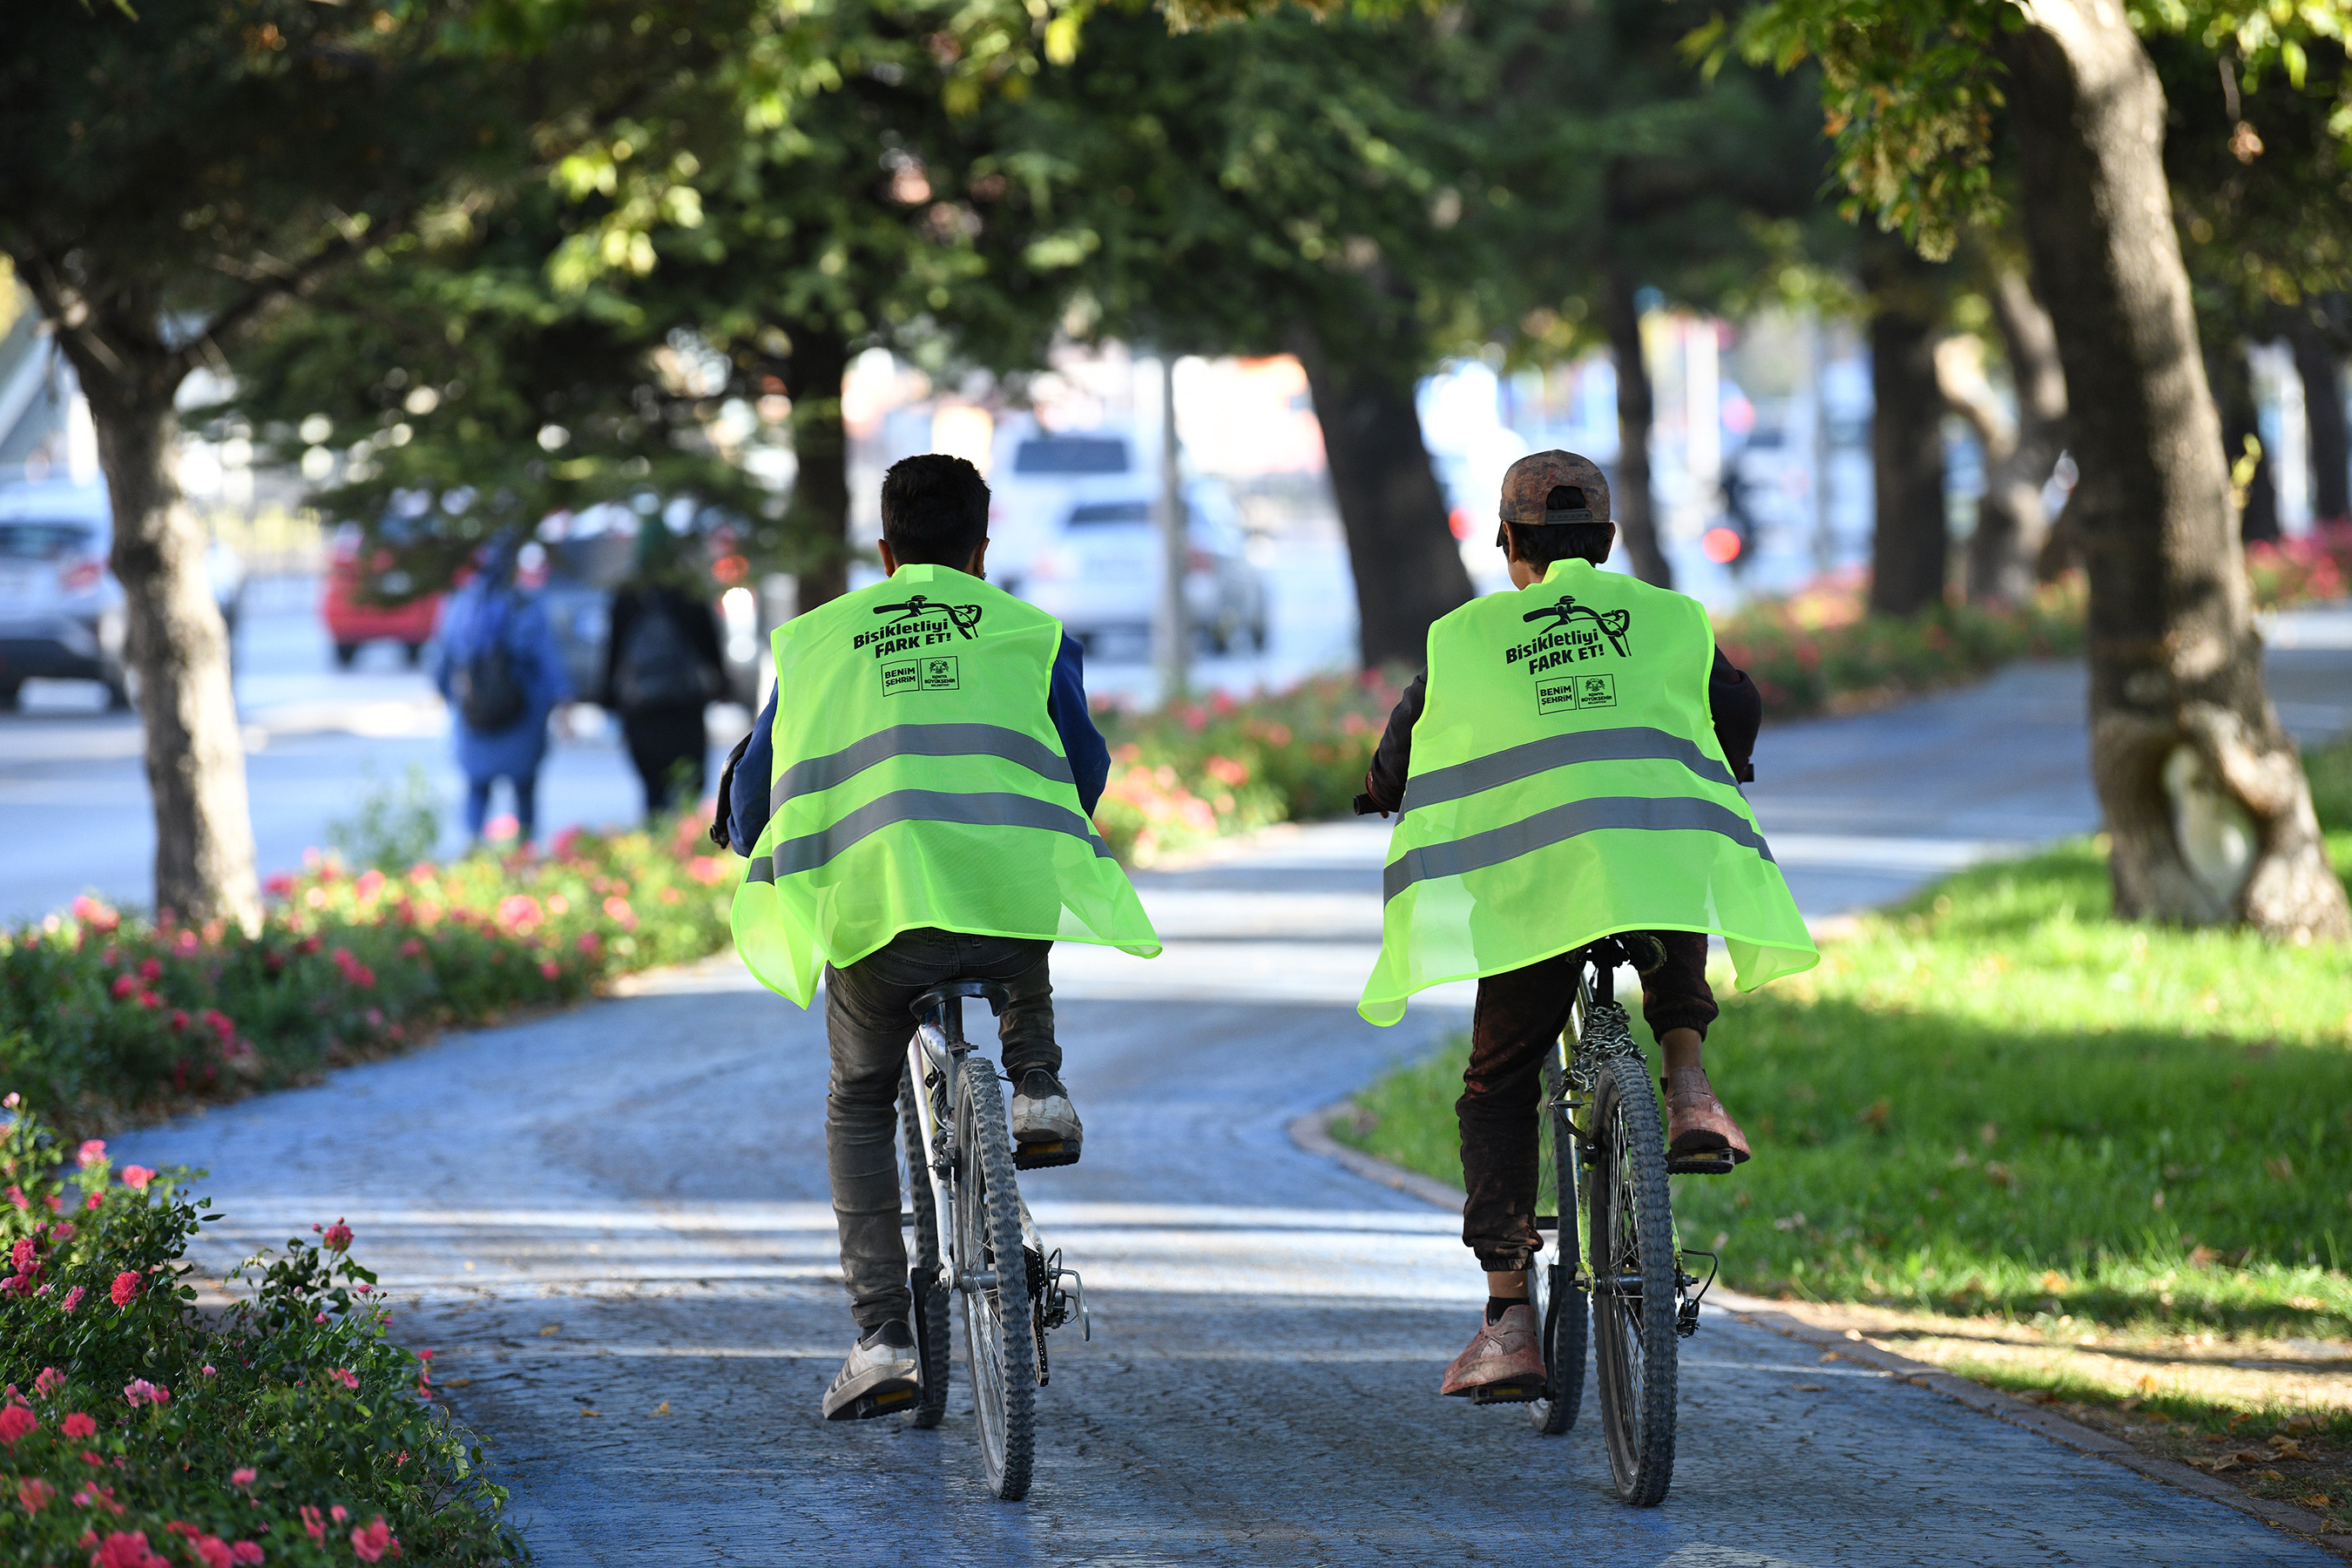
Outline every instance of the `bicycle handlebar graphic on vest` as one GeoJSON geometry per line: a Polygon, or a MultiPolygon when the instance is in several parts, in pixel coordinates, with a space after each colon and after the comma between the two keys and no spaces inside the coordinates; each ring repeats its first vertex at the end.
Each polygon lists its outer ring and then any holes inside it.
{"type": "Polygon", "coordinates": [[[1555,629],[1566,627],[1572,619],[1579,617],[1590,619],[1608,637],[1615,651],[1622,657],[1631,657],[1626,637],[1630,623],[1630,612],[1622,609],[1603,612],[1577,605],[1572,596],[1564,595],[1558,602],[1522,615],[1523,622],[1531,623],[1550,619],[1555,622],[1555,629]]]}
{"type": "Polygon", "coordinates": [[[873,613],[878,616],[892,616],[893,624],[933,614],[946,614],[962,638],[973,639],[973,628],[982,617],[982,605],[956,605],[930,601],[924,595],[917,595],[903,604],[873,605],[873,613]]]}

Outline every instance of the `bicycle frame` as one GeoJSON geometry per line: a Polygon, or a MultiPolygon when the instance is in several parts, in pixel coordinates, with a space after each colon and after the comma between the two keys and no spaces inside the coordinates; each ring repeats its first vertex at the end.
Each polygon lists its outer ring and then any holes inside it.
{"type": "MultiPolygon", "coordinates": [[[[1600,1283],[1587,1264],[1591,1239],[1584,1232],[1587,1206],[1582,1165],[1591,1162],[1601,1130],[1592,1122],[1597,1097],[1592,1089],[1600,1063],[1620,1055],[1642,1056],[1641,1047],[1627,1030],[1610,1039],[1589,1038],[1587,1026],[1598,1009],[1613,1005],[1616,964],[1633,960],[1622,939],[1612,938],[1592,944],[1580,954],[1577,991],[1563,1034],[1555,1047],[1560,1068],[1560,1106],[1567,1110],[1577,1148],[1567,1177],[1576,1205],[1576,1247],[1570,1247],[1566,1215],[1560,1216],[1560,1253],[1569,1268],[1570,1287],[1591,1289],[1600,1283]]],[[[1719,1261],[1713,1253],[1685,1248],[1680,1241],[1679,1222],[1668,1209],[1676,1260],[1677,1334],[1686,1338],[1697,1330],[1699,1303],[1713,1282],[1719,1261]],[[1704,1283],[1684,1269],[1681,1259],[1706,1256],[1711,1270],[1704,1283]]],[[[1610,1280],[1610,1289],[1640,1291],[1639,1279],[1610,1280]]]]}
{"type": "MultiPolygon", "coordinates": [[[[962,1029],[962,1000],[967,997],[982,997],[999,1012],[1008,1000],[1003,987],[992,982],[950,981],[918,998],[919,1020],[908,1047],[908,1068],[926,1157],[924,1176],[929,1184],[940,1268],[939,1284],[956,1295],[992,1289],[997,1283],[992,1271],[965,1269],[955,1241],[958,1187],[952,1179],[956,1153],[950,1131],[956,1124],[961,1087],[961,1065],[972,1047],[962,1029]]],[[[1061,1264],[1059,1250],[1047,1254],[1023,1197],[1018,1204],[1031,1292],[1039,1308],[1035,1336],[1041,1385],[1049,1376],[1044,1333],[1077,1317],[1086,1341],[1092,1335],[1080,1273],[1061,1264]]]]}

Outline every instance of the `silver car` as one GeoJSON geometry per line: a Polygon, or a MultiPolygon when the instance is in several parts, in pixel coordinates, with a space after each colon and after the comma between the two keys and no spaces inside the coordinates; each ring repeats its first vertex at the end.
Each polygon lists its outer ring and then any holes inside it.
{"type": "MultiPolygon", "coordinates": [[[[1068,504],[1053,536],[1032,553],[1021,576],[1007,583],[1008,589],[1053,615],[1082,643],[1108,635],[1149,635],[1165,572],[1162,545],[1154,520],[1155,496],[1140,485],[1129,484],[1125,494],[1094,496],[1068,504]]],[[[1190,556],[1183,586],[1188,619],[1207,651],[1219,654],[1265,648],[1267,637],[1267,595],[1262,574],[1249,560],[1239,510],[1222,483],[1197,478],[1183,486],[1190,556]]]]}
{"type": "MultiPolygon", "coordinates": [[[[130,705],[130,681],[124,660],[124,594],[109,569],[112,517],[104,487],[44,480],[0,489],[0,708],[14,707],[27,679],[88,679],[104,683],[115,709],[130,705]]],[[[243,578],[242,563],[227,547],[215,544],[207,554],[207,569],[216,600],[233,637],[243,578]]]]}

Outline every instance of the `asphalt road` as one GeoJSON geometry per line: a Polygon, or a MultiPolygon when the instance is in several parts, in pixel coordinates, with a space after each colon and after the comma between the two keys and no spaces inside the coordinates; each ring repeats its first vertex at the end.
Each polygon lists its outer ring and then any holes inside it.
{"type": "MultiPolygon", "coordinates": [[[[1068,1078],[1090,1128],[1086,1162],[1024,1183],[1043,1231],[1087,1278],[1096,1338],[1056,1337],[1031,1500],[1006,1506],[984,1493],[961,1384],[940,1431],[824,1424],[816,1402],[853,1333],[837,1282],[822,1154],[823,1021],[751,987],[730,959],[662,975],[573,1014],[452,1037],[427,1052],[119,1140],[121,1157],[206,1166],[225,1212],[211,1262],[342,1215],[397,1299],[395,1333],[437,1350],[436,1374],[515,1493],[515,1515],[549,1563],[1318,1563],[1554,1561],[1675,1568],[1979,1563],[2326,1563],[2335,1560],[2226,1509],[1718,1314],[1685,1347],[1675,1489],[1654,1511],[1616,1502],[1593,1417],[1559,1440],[1535,1436],[1520,1413],[1439,1398],[1440,1372],[1468,1334],[1484,1284],[1455,1236],[1458,1220],[1298,1151],[1285,1126],[1465,1022],[1461,991],[1428,997],[1393,1031],[1361,1025],[1350,1006],[1372,950],[1381,835],[1352,823],[1280,835],[1219,864],[1139,879],[1171,949],[1155,963],[1066,947],[1055,958],[1068,1078]]],[[[1792,869],[1811,910],[1832,913],[1859,888],[1899,890],[1948,863],[2087,822],[2088,797],[2065,777],[2064,673],[2025,669],[1990,687],[1891,714],[1770,731],[1762,756],[1765,826],[1784,847],[1816,839],[1792,869]]],[[[1717,1077],[1737,1092],[1737,1041],[1720,1041],[1717,1077]]]]}

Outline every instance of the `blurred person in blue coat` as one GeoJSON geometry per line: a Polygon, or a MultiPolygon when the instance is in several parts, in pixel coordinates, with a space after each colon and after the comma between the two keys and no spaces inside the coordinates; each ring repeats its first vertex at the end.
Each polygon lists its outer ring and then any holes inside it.
{"type": "Polygon", "coordinates": [[[537,774],[547,752],[548,721],[553,708],[572,695],[561,654],[541,605],[514,582],[520,539],[509,533],[485,546],[477,575],[449,598],[443,617],[435,682],[451,707],[457,760],[468,783],[466,819],[468,835],[480,842],[495,781],[504,777],[512,790],[520,841],[528,845],[535,837],[537,774]]]}

